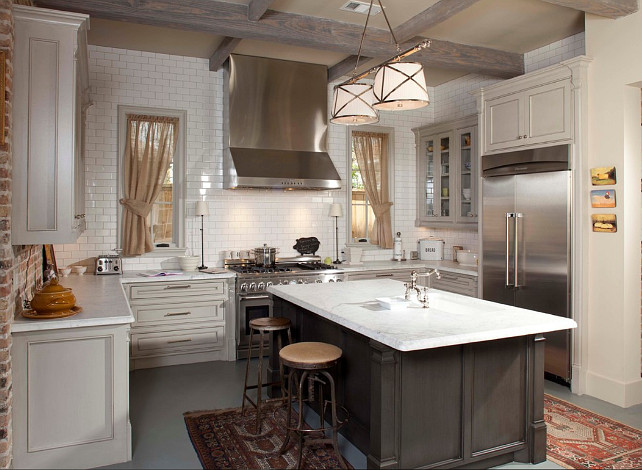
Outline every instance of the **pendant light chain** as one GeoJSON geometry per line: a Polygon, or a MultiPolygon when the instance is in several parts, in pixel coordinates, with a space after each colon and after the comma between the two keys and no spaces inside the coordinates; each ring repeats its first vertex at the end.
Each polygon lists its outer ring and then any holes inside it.
{"type": "Polygon", "coordinates": [[[368,23],[371,13],[373,2],[375,0],[371,0],[370,3],[367,16],[361,38],[359,47],[356,61],[355,66],[353,73],[353,77],[356,76],[357,71],[360,58],[363,44],[368,24],[368,23]]]}
{"type": "MultiPolygon", "coordinates": [[[[384,8],[381,1],[382,0],[378,0],[378,2],[383,14],[389,30],[397,49],[397,52],[400,53],[401,51],[399,44],[394,34],[393,30],[391,26],[384,8]]],[[[371,6],[372,4],[372,0],[371,1],[371,6]]]]}

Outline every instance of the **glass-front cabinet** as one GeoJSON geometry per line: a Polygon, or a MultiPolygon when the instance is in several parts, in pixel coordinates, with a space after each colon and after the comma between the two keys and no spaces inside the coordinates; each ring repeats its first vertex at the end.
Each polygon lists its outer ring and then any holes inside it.
{"type": "Polygon", "coordinates": [[[475,115],[461,120],[414,129],[417,147],[417,213],[416,226],[452,226],[456,224],[473,224],[477,222],[477,212],[478,162],[477,119],[475,115]]]}

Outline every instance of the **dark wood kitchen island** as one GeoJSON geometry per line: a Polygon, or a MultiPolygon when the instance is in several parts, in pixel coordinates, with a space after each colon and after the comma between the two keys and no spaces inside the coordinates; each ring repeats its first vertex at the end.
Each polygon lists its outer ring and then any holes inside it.
{"type": "MultiPolygon", "coordinates": [[[[544,332],[574,328],[577,324],[572,320],[436,290],[430,292],[430,308],[424,310],[419,305],[400,310],[384,310],[374,298],[404,295],[403,283],[392,280],[369,280],[342,283],[277,286],[268,288],[274,296],[274,315],[287,317],[292,321],[294,341],[319,341],[333,344],[343,349],[343,356],[334,373],[337,380],[337,401],[348,409],[351,418],[340,432],[366,455],[369,468],[470,467],[484,468],[511,461],[538,463],[546,460],[546,427],[543,414],[544,332]]],[[[272,353],[271,369],[279,371],[275,361],[279,354],[272,353]]]]}

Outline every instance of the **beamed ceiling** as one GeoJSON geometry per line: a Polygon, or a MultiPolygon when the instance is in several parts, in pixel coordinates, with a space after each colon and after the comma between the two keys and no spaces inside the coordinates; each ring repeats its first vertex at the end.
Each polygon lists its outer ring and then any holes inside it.
{"type": "MultiPolygon", "coordinates": [[[[315,63],[328,66],[330,80],[349,76],[353,70],[366,15],[340,10],[347,0],[35,0],[36,6],[85,13],[91,16],[90,44],[204,58],[210,59],[210,70],[217,70],[232,52],[242,54],[315,63]]],[[[431,39],[431,47],[413,55],[411,59],[425,64],[427,84],[435,86],[470,72],[505,78],[523,74],[523,53],[583,31],[585,12],[616,20],[638,10],[638,0],[381,0],[402,51],[424,38],[431,39]]],[[[359,71],[395,56],[396,49],[382,15],[371,16],[363,45],[359,71]]]]}

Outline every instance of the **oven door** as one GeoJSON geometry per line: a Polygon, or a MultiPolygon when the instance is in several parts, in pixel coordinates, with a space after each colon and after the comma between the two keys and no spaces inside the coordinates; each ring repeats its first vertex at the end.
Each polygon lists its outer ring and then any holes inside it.
{"type": "MultiPolygon", "coordinates": [[[[271,296],[266,293],[257,293],[255,294],[239,294],[237,307],[238,317],[237,346],[237,359],[247,358],[250,341],[250,331],[249,322],[254,319],[273,316],[273,301],[271,296]]],[[[259,334],[255,334],[253,339],[252,352],[252,357],[258,357],[259,334]]],[[[270,343],[264,344],[264,355],[269,355],[270,347],[270,343]]]]}

